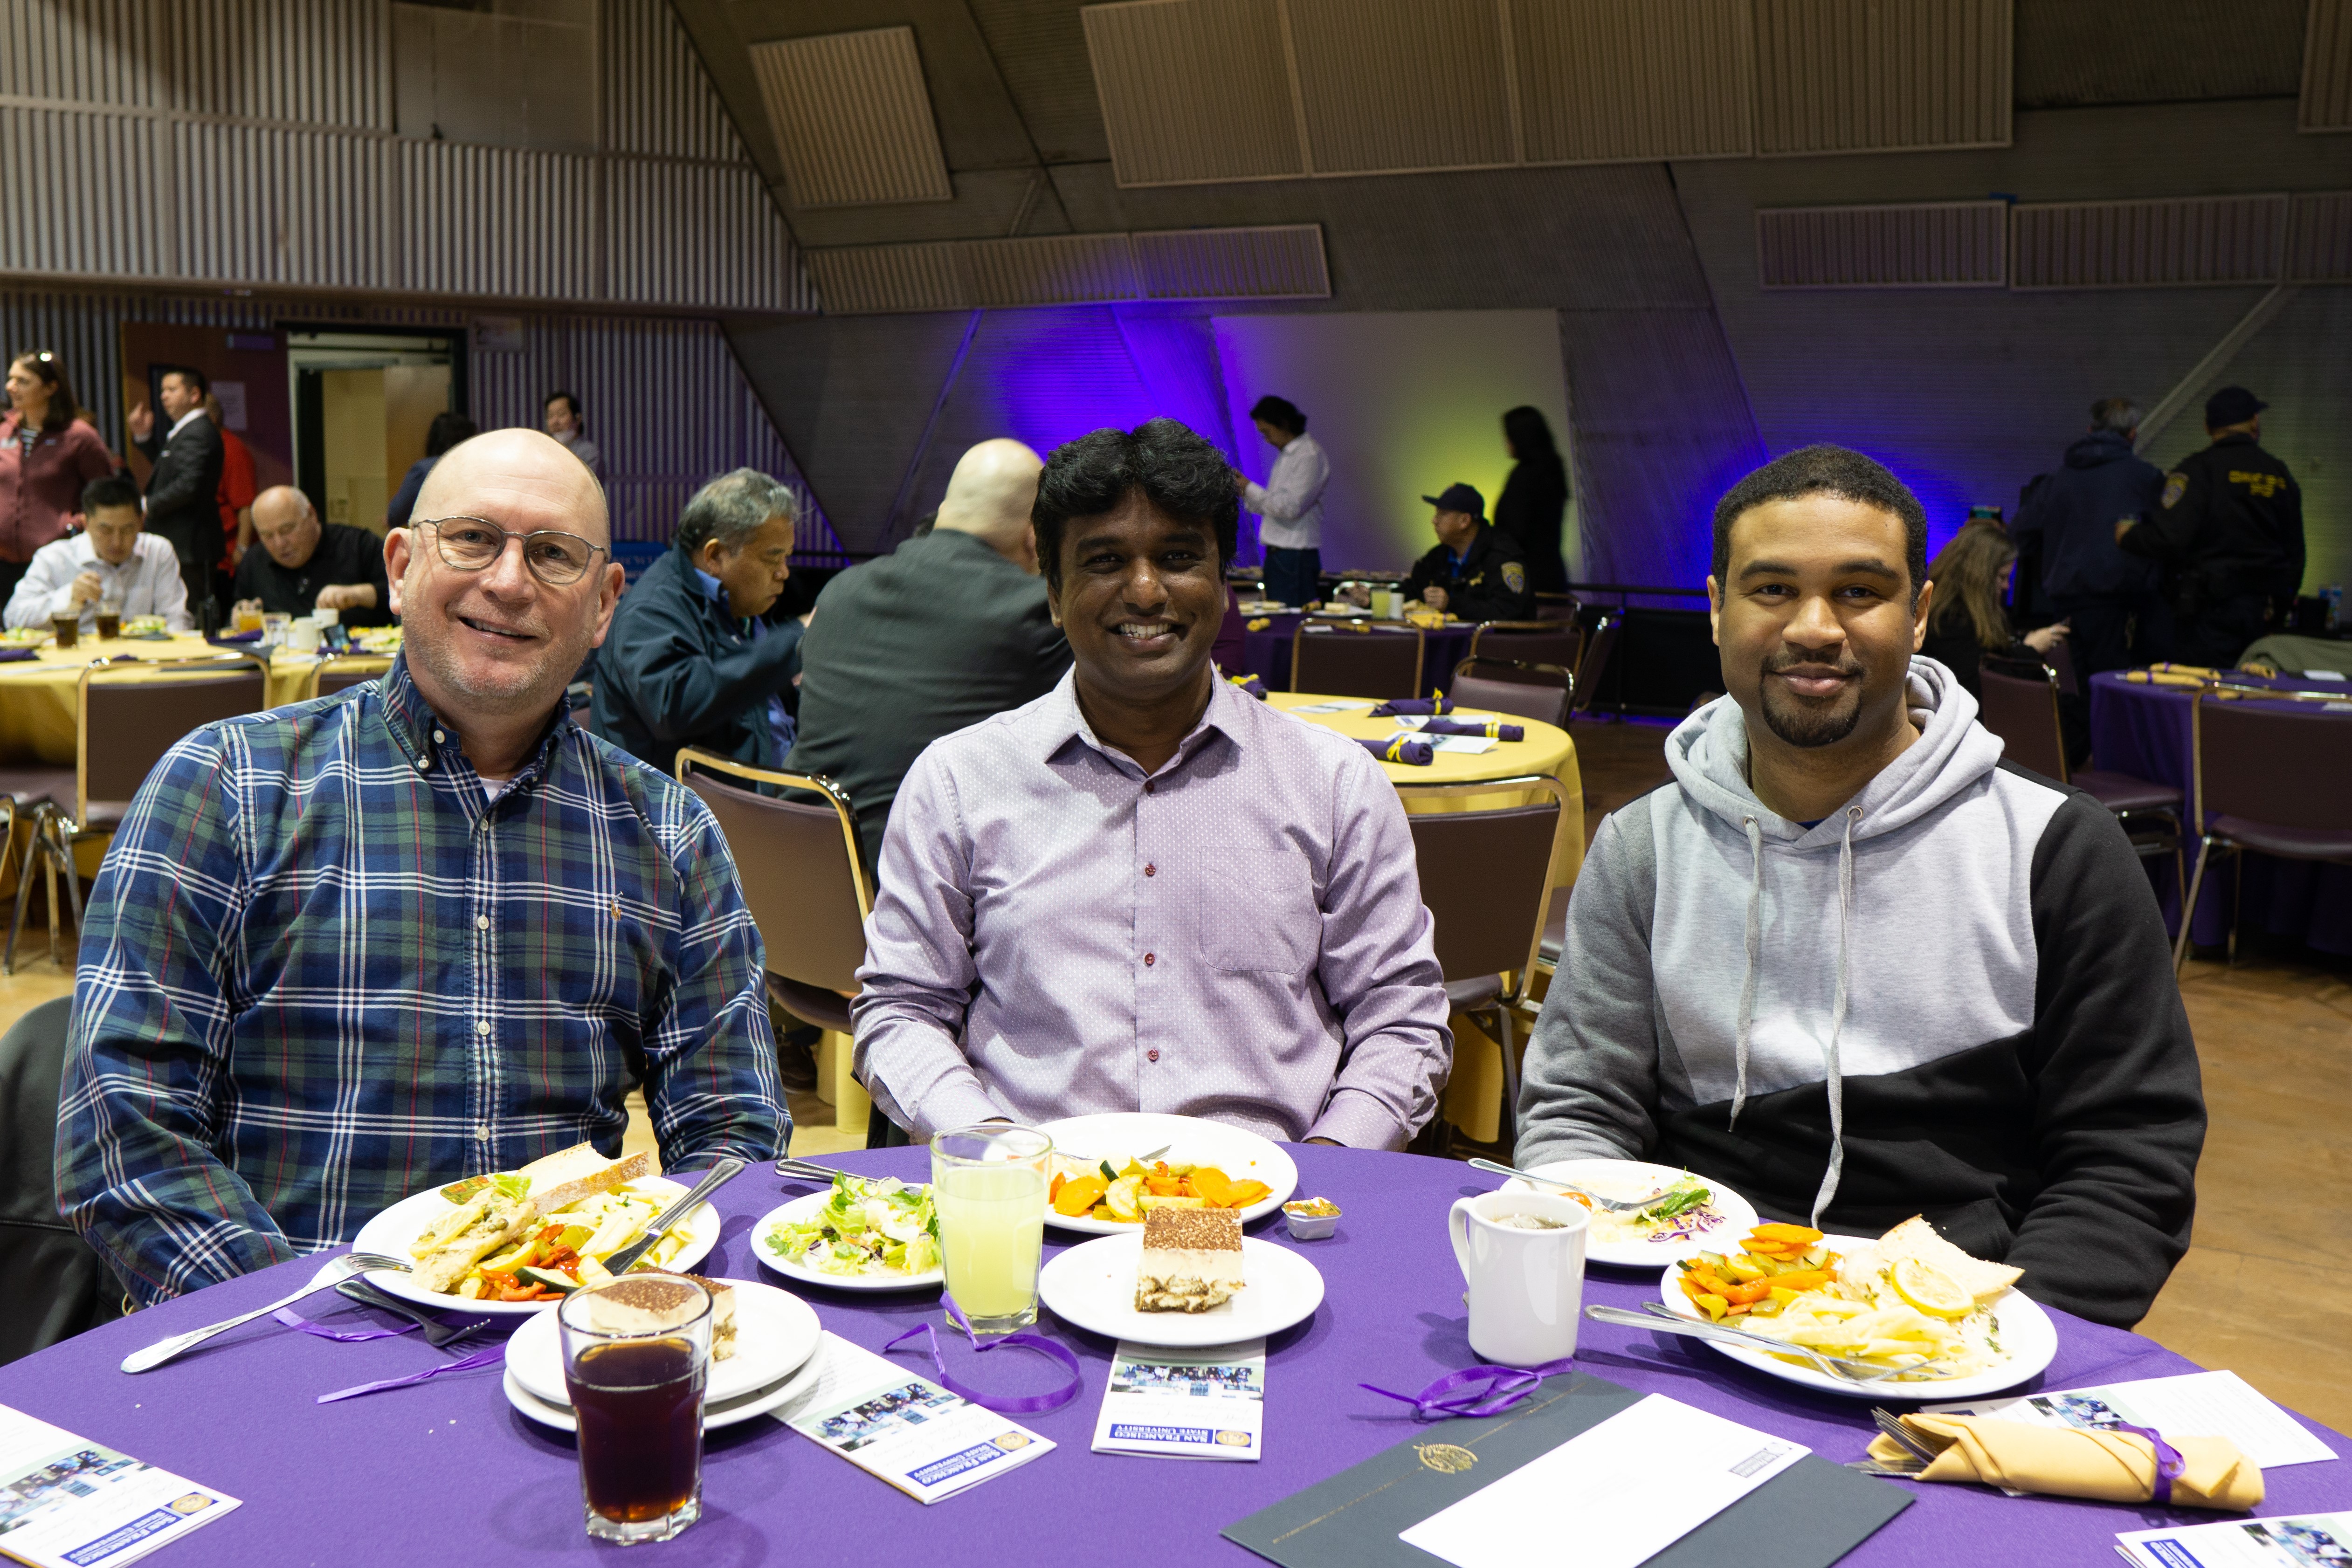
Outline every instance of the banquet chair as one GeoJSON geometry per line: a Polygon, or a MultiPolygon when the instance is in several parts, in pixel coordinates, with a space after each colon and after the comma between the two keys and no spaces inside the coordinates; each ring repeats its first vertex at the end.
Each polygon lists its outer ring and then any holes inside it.
{"type": "Polygon", "coordinates": [[[791,1015],[829,1031],[854,1033],[847,999],[857,990],[856,973],[865,955],[864,923],[873,905],[872,891],[861,856],[855,809],[846,793],[826,777],[760,768],[698,748],[687,747],[676,756],[677,777],[709,804],[739,868],[746,904],[765,946],[770,996],[791,1015]],[[807,791],[820,797],[822,804],[760,792],[759,785],[807,791]]]}
{"type": "Polygon", "coordinates": [[[1551,593],[1538,591],[1536,595],[1536,615],[1540,621],[1576,622],[1581,608],[1580,602],[1573,593],[1551,593]]]}
{"type": "MultiPolygon", "coordinates": [[[[2185,965],[2196,902],[2211,859],[2251,851],[2284,859],[2352,864],[2352,792],[2343,782],[2352,776],[2352,715],[2329,712],[2324,697],[2301,702],[2291,693],[2256,706],[2210,690],[2198,693],[2191,704],[2193,766],[2200,850],[2186,894],[2175,953],[2176,973],[2185,965]]],[[[2234,960],[2238,919],[2233,902],[2227,952],[2234,960]]]]}
{"type": "Polygon", "coordinates": [[[1508,714],[1557,727],[1564,726],[1572,696],[1573,678],[1567,668],[1556,665],[1475,656],[1463,660],[1455,668],[1447,694],[1459,707],[1508,714]]]}
{"type": "Polygon", "coordinates": [[[1571,622],[1536,621],[1532,622],[1494,622],[1480,623],[1473,629],[1467,657],[1549,666],[1572,671],[1579,662],[1582,643],[1581,629],[1571,622]]]}
{"type": "Polygon", "coordinates": [[[2053,779],[2085,791],[2117,818],[2140,858],[2172,857],[2186,912],[2187,875],[2184,862],[2184,798],[2180,789],[2124,773],[2095,769],[2074,769],[2068,765],[2059,716],[2060,679],[2055,671],[2044,666],[2040,679],[2003,673],[1988,664],[1980,669],[1979,722],[2001,740],[2008,759],[2053,779]]]}
{"type": "Polygon", "coordinates": [[[1582,826],[1570,810],[1567,789],[1556,777],[1532,774],[1479,782],[1395,786],[1407,809],[1423,902],[1433,916],[1434,946],[1451,1007],[1491,1026],[1502,1055],[1505,1100],[1501,1123],[1507,1145],[1515,1141],[1520,1076],[1514,1019],[1529,1007],[1536,963],[1551,895],[1550,874],[1565,834],[1582,826]],[[1460,810],[1414,809],[1429,802],[1528,792],[1545,797],[1536,803],[1460,810]]]}
{"type": "Polygon", "coordinates": [[[215,721],[263,711],[268,706],[268,666],[256,654],[234,653],[219,657],[91,665],[81,673],[78,707],[77,768],[70,775],[60,770],[49,798],[37,804],[5,949],[0,951],[0,974],[10,974],[36,865],[47,871],[52,954],[57,952],[57,886],[61,873],[77,942],[83,920],[74,849],[79,842],[110,834],[119,826],[142,784],[170,747],[195,729],[215,721]],[[60,798],[71,798],[74,809],[68,814],[60,798]]]}
{"type": "Polygon", "coordinates": [[[1571,717],[1590,715],[1602,679],[1622,632],[1623,614],[1602,614],[1583,640],[1581,654],[1574,671],[1573,691],[1576,695],[1571,706],[1571,717]]]}
{"type": "Polygon", "coordinates": [[[55,1185],[54,1156],[59,1096],[72,998],[60,996],[33,1007],[0,1037],[0,1126],[10,1134],[0,1142],[0,1364],[5,1364],[121,1315],[121,1287],[101,1257],[59,1216],[55,1185]]]}
{"type": "Polygon", "coordinates": [[[1305,618],[1293,632],[1290,691],[1379,699],[1406,698],[1419,695],[1423,666],[1424,635],[1418,627],[1402,627],[1360,617],[1341,620],[1305,618]]]}
{"type": "Polygon", "coordinates": [[[388,654],[362,653],[332,653],[314,664],[303,694],[308,700],[331,695],[380,676],[388,671],[394,660],[388,654]]]}

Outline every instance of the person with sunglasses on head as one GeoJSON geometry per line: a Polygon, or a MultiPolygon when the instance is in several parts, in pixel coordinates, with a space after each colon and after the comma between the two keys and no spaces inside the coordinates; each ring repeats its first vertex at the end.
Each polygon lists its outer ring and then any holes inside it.
{"type": "Polygon", "coordinates": [[[642,1086],[667,1171],[727,1155],[771,1159],[790,1135],[763,990],[764,951],[719,826],[696,795],[574,726],[563,697],[572,675],[605,634],[621,591],[601,488],[580,462],[541,433],[507,429],[454,448],[428,476],[412,524],[388,535],[384,559],[405,645],[385,675],[330,697],[205,726],[170,747],[124,813],[88,905],[60,1106],[56,1178],[60,1209],[143,1305],[348,1241],[372,1216],[409,1195],[472,1175],[511,1169],[585,1139],[618,1155],[631,1092],[642,1086]]]}
{"type": "Polygon", "coordinates": [[[36,350],[17,355],[6,365],[5,413],[0,413],[0,603],[11,597],[37,551],[67,535],[76,520],[79,498],[86,486],[115,473],[114,458],[95,429],[79,415],[79,405],[61,362],[50,350],[36,350]]]}

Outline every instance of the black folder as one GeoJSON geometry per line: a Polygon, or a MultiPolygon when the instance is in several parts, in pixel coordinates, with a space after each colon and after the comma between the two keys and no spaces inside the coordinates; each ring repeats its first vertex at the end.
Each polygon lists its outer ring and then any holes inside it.
{"type": "MultiPolygon", "coordinates": [[[[1408,1440],[1223,1530],[1224,1537],[1286,1568],[1447,1568],[1442,1560],[1400,1540],[1400,1533],[1630,1406],[1643,1396],[1606,1380],[1573,1373],[1549,1378],[1524,1402],[1492,1418],[1455,1419],[1416,1427],[1408,1440]]],[[[1650,1559],[1643,1568],[1828,1568],[1915,1500],[1906,1490],[1809,1455],[1650,1559]]],[[[1562,1562],[1572,1562],[1571,1534],[1564,1536],[1562,1562]]]]}

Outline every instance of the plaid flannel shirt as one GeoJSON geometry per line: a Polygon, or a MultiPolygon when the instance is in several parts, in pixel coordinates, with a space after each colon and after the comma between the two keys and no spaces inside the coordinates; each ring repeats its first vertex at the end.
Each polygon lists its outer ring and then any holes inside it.
{"type": "Polygon", "coordinates": [[[770,1159],[790,1135],[763,991],[763,948],[716,821],[693,793],[558,716],[533,758],[496,800],[425,704],[402,660],[383,678],[331,698],[205,727],[174,746],[142,787],[104,861],[89,903],[61,1100],[56,1178],[61,1209],[145,1303],[346,1241],[377,1211],[426,1186],[522,1164],[584,1139],[617,1155],[630,1089],[643,1082],[666,1169],[722,1155],[770,1159]]]}

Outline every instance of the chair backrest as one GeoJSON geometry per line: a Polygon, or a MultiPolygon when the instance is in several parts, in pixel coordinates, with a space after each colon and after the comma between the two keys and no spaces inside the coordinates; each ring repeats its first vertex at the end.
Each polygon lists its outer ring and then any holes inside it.
{"type": "Polygon", "coordinates": [[[1575,669],[1574,697],[1570,712],[1577,714],[1590,713],[1622,631],[1622,614],[1604,614],[1592,627],[1584,641],[1582,655],[1575,669]]]}
{"type": "Polygon", "coordinates": [[[2223,699],[2209,692],[2195,698],[2193,732],[2199,810],[2205,815],[2231,815],[2282,828],[2329,831],[2352,830],[2352,714],[2329,713],[2318,703],[2290,706],[2223,699]]]}
{"type": "Polygon", "coordinates": [[[2055,678],[2057,690],[2070,695],[2081,695],[2074,665],[2066,639],[2060,639],[2041,657],[2055,678]]]}
{"type": "Polygon", "coordinates": [[[91,665],[81,677],[78,729],[78,822],[91,821],[93,809],[123,810],[168,749],[196,728],[219,720],[261,711],[268,706],[268,669],[257,657],[242,656],[173,664],[91,665]]]}
{"type": "Polygon", "coordinates": [[[1572,672],[1580,660],[1582,642],[1580,629],[1571,622],[1536,621],[1484,622],[1474,629],[1468,653],[1472,659],[1489,658],[1531,664],[1553,665],[1572,672]]]}
{"type": "Polygon", "coordinates": [[[316,664],[308,685],[308,696],[313,698],[333,695],[378,677],[390,670],[393,661],[390,655],[365,653],[341,653],[328,656],[316,664]]]}
{"type": "Polygon", "coordinates": [[[1574,622],[1578,621],[1581,606],[1575,595],[1569,593],[1548,593],[1539,591],[1535,596],[1537,603],[1536,613],[1539,620],[1574,622]]]}
{"type": "Polygon", "coordinates": [[[1449,982],[1508,972],[1518,974],[1518,996],[1527,995],[1549,911],[1550,874],[1560,834],[1567,829],[1566,790],[1554,777],[1531,775],[1468,784],[1399,785],[1415,846],[1422,896],[1433,919],[1433,944],[1444,977],[1449,982]],[[1447,799],[1540,790],[1546,799],[1534,804],[1467,810],[1430,810],[1429,805],[1447,799]]]}
{"type": "Polygon", "coordinates": [[[1396,626],[1363,619],[1339,622],[1302,619],[1293,636],[1290,691],[1379,699],[1404,698],[1420,695],[1423,656],[1423,634],[1419,628],[1396,626]]]}
{"type": "Polygon", "coordinates": [[[865,952],[863,924],[873,902],[860,855],[855,812],[845,793],[826,778],[756,768],[691,747],[677,754],[677,776],[709,805],[736,862],[749,910],[763,939],[768,970],[793,980],[838,992],[852,992],[865,952]],[[813,804],[761,793],[749,786],[763,783],[816,792],[825,803],[813,804]]]}
{"type": "Polygon", "coordinates": [[[1987,729],[2002,740],[2007,757],[2019,765],[2063,783],[2068,781],[2069,774],[2057,707],[2056,676],[2045,669],[2041,679],[2000,672],[1989,664],[1980,669],[1979,720],[1987,729]]]}
{"type": "Polygon", "coordinates": [[[1495,661],[1471,658],[1457,665],[1447,695],[1461,707],[1506,713],[1558,727],[1565,725],[1570,700],[1572,679],[1567,671],[1554,666],[1522,666],[1512,671],[1515,675],[1532,670],[1550,670],[1558,676],[1556,684],[1537,685],[1526,680],[1496,678],[1485,673],[1495,668],[1495,661]]]}
{"type": "Polygon", "coordinates": [[[0,1364],[47,1347],[118,1313],[121,1288],[101,1259],[58,1214],[53,1166],[58,1101],[72,998],[60,996],[35,1006],[0,1037],[0,1364]]]}

